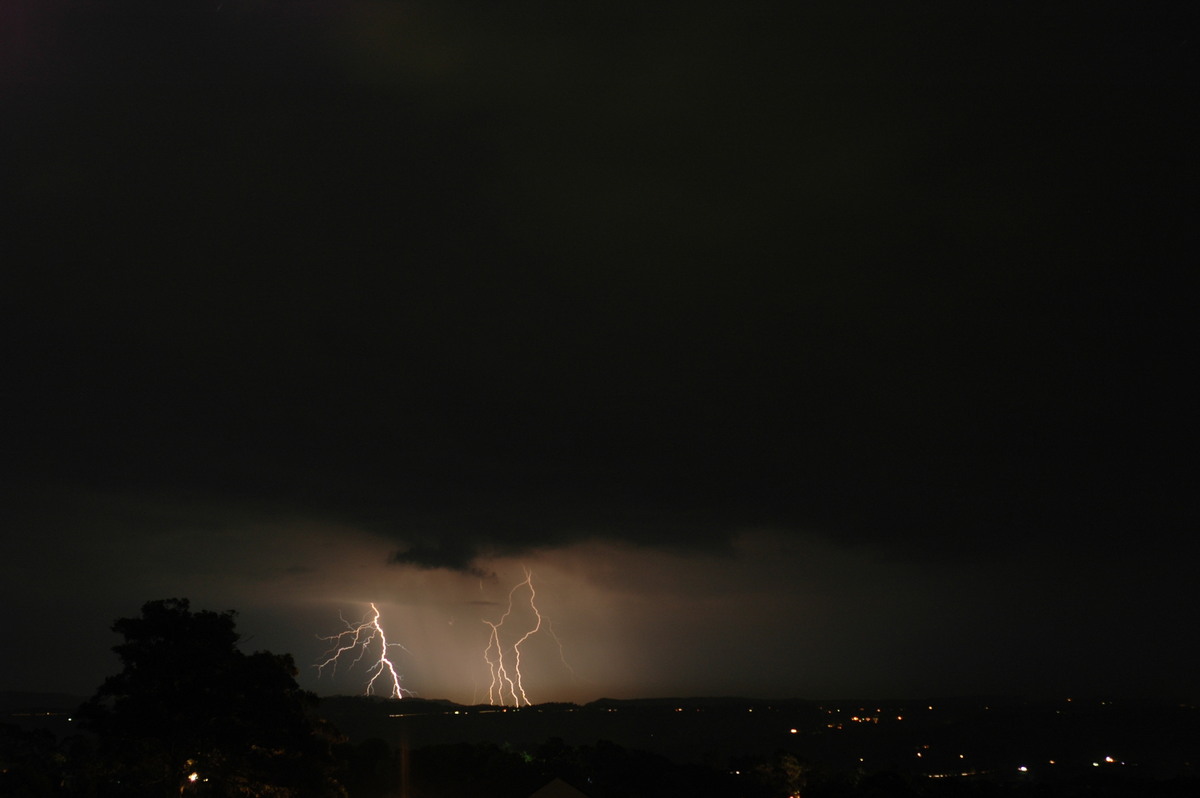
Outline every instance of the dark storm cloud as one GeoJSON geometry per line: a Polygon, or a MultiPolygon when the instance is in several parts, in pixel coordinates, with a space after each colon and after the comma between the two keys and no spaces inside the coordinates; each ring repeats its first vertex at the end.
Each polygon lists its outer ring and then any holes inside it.
{"type": "MultiPolygon", "coordinates": [[[[7,200],[3,252],[0,604],[37,609],[9,619],[30,655],[0,664],[0,687],[90,691],[105,674],[108,624],[152,598],[189,595],[196,607],[239,609],[253,643],[311,662],[324,651],[314,634],[376,602],[403,636],[416,690],[476,702],[487,629],[530,569],[565,649],[548,648],[556,697],[743,692],[764,696],[1018,691],[1195,692],[1187,629],[1196,626],[1194,420],[1187,373],[1196,358],[1187,274],[1194,258],[1191,108],[1197,54],[1175,9],[1038,9],[845,4],[342,2],[339,1],[0,3],[0,179],[7,200]]],[[[352,674],[319,690],[361,690],[352,674]]]]}
{"type": "Polygon", "coordinates": [[[111,70],[98,89],[16,94],[5,170],[24,199],[13,221],[27,274],[8,294],[10,412],[21,421],[7,446],[10,483],[191,496],[218,506],[249,504],[371,529],[395,539],[395,563],[472,570],[478,560],[597,537],[719,552],[738,528],[815,529],[847,544],[873,543],[910,556],[963,558],[1034,540],[1069,549],[1086,536],[1111,546],[1133,528],[1146,540],[1172,541],[1195,517],[1187,476],[1175,467],[1188,417],[1178,398],[1179,288],[1151,265],[1180,259],[1186,138],[1150,101],[1118,87],[1146,77],[1145,62],[1079,60],[1096,45],[1073,33],[1064,52],[1033,46],[1035,69],[1009,39],[973,58],[948,20],[903,15],[865,28],[843,48],[816,47],[819,33],[853,28],[843,16],[812,16],[799,44],[777,18],[705,8],[661,17],[627,10],[516,18],[463,6],[373,4],[363,18],[347,12],[323,39],[303,24],[260,51],[239,38],[258,17],[211,18],[178,52],[176,21],[119,18],[72,52],[111,70]],[[168,91],[148,89],[121,37],[152,45],[168,91]],[[291,63],[304,68],[268,93],[238,91],[221,82],[223,73],[283,79],[291,63]],[[365,47],[372,33],[423,30],[418,50],[365,47]],[[237,44],[216,62],[184,57],[205,42],[237,44]],[[374,88],[341,86],[347,72],[374,88]]]}
{"type": "Polygon", "coordinates": [[[481,552],[479,547],[466,540],[460,539],[448,539],[444,537],[436,542],[428,544],[415,544],[393,552],[389,559],[391,563],[414,565],[423,568],[445,568],[467,572],[482,576],[486,573],[472,564],[483,554],[492,552],[481,552]]]}

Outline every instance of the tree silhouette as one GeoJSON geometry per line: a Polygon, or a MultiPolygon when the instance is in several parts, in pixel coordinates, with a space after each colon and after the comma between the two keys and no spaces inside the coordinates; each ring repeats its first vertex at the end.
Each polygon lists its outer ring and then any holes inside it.
{"type": "Polygon", "coordinates": [[[332,728],[314,715],[316,696],[298,688],[291,656],[260,652],[248,655],[239,651],[234,612],[191,611],[187,598],[146,602],[139,617],[118,619],[112,627],[125,641],[114,647],[124,666],[121,672],[108,678],[83,708],[84,723],[98,735],[106,775],[98,791],[103,795],[270,796],[280,798],[345,795],[333,777],[332,728]]]}

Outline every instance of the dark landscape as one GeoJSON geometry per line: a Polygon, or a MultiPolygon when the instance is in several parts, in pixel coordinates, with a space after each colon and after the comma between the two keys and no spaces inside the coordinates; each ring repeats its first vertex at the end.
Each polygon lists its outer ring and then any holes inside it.
{"type": "MultiPolygon", "coordinates": [[[[684,795],[768,796],[807,795],[1191,795],[1200,785],[1200,708],[1188,704],[1077,697],[1039,700],[987,697],[894,701],[879,700],[771,701],[730,698],[599,700],[585,705],[559,704],[524,707],[464,706],[447,701],[342,696],[322,698],[318,711],[345,735],[339,748],[350,796],[400,795],[405,782],[411,796],[468,795],[486,783],[486,795],[525,796],[553,777],[561,777],[591,796],[684,795]]],[[[2,693],[7,785],[32,763],[14,758],[14,740],[35,741],[40,729],[57,735],[57,750],[68,750],[79,702],[69,696],[2,693]]],[[[72,792],[15,792],[6,795],[68,795],[72,792]]],[[[42,767],[63,767],[48,760],[42,767]]]]}

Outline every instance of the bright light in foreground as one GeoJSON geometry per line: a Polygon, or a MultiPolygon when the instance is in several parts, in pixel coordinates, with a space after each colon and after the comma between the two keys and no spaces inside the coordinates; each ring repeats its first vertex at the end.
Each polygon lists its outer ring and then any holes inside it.
{"type": "Polygon", "coordinates": [[[191,772],[187,777],[188,781],[193,783],[197,781],[199,777],[197,772],[191,772]]]}

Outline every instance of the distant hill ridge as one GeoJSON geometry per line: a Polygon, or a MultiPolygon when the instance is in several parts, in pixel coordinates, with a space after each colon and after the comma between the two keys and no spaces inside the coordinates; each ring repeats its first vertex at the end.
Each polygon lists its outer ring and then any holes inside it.
{"type": "Polygon", "coordinates": [[[7,713],[33,711],[75,711],[87,698],[64,693],[42,692],[0,691],[0,712],[7,713]]]}

